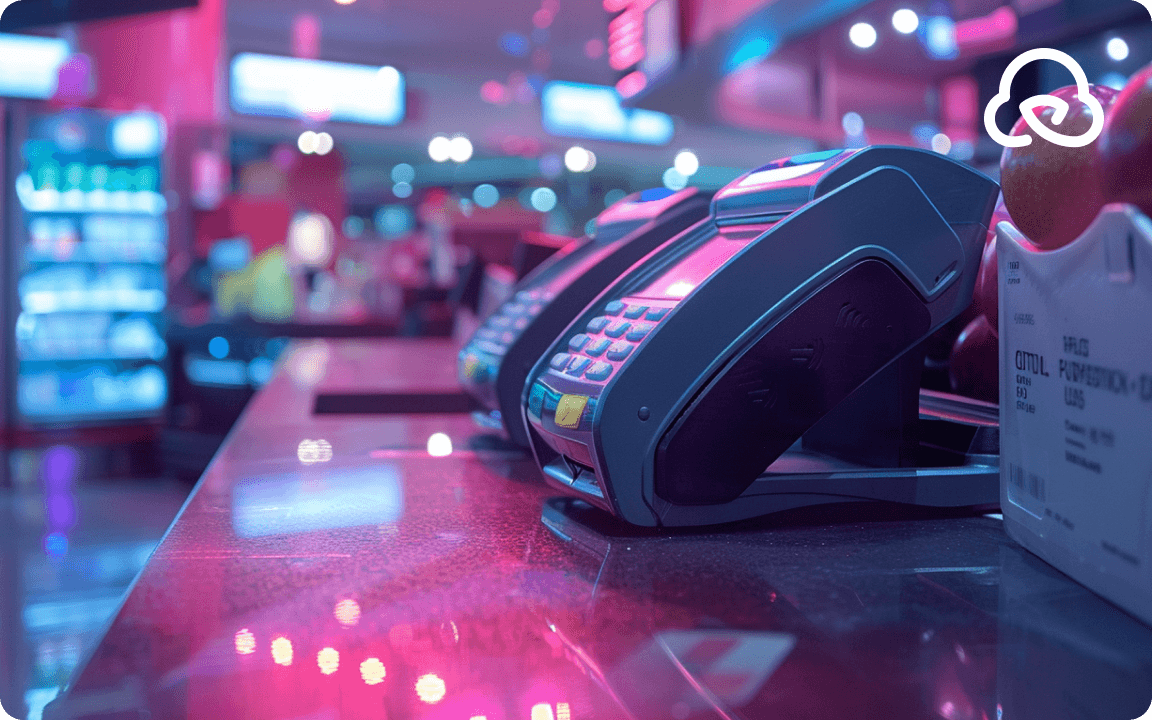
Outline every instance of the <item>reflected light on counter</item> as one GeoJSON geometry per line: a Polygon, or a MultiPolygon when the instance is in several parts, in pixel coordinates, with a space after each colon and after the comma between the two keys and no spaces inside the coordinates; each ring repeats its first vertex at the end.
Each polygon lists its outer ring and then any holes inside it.
{"type": "Polygon", "coordinates": [[[321,439],[316,440],[304,439],[298,444],[297,453],[298,460],[304,464],[313,464],[319,462],[327,462],[331,460],[333,455],[332,446],[327,440],[321,439]]]}
{"type": "Polygon", "coordinates": [[[551,706],[546,703],[540,703],[533,706],[530,713],[530,720],[557,720],[551,706]]]}
{"type": "Polygon", "coordinates": [[[382,683],[386,676],[386,668],[378,658],[370,657],[361,663],[360,668],[361,677],[367,685],[376,685],[382,683]]]}
{"type": "Polygon", "coordinates": [[[275,663],[284,666],[291,666],[293,659],[293,649],[291,641],[284,637],[276,637],[271,644],[271,654],[275,663]]]}
{"type": "Polygon", "coordinates": [[[429,437],[427,444],[427,451],[430,456],[435,457],[445,457],[451,455],[453,451],[453,446],[450,437],[444,433],[435,433],[429,437]]]}
{"type": "Polygon", "coordinates": [[[422,676],[415,682],[415,690],[420,700],[428,704],[435,704],[441,701],[446,695],[446,684],[438,675],[430,673],[422,676]]]}
{"type": "Polygon", "coordinates": [[[240,655],[249,655],[254,653],[256,648],[256,641],[254,636],[247,628],[243,628],[236,633],[234,641],[236,653],[240,655]]]}
{"type": "Polygon", "coordinates": [[[357,625],[360,619],[361,613],[361,609],[359,605],[355,600],[349,599],[345,599],[338,602],[334,609],[334,616],[339,623],[345,627],[351,627],[357,625]]]}
{"type": "Polygon", "coordinates": [[[339,667],[339,652],[333,648],[329,647],[325,647],[318,652],[317,659],[318,666],[322,674],[326,675],[330,675],[336,672],[339,667]]]}

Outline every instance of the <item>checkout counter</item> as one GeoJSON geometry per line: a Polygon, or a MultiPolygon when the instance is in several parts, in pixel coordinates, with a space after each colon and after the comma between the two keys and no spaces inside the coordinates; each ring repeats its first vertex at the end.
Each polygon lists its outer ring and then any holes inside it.
{"type": "Polygon", "coordinates": [[[294,340],[223,445],[96,646],[44,717],[50,719],[238,719],[433,718],[515,720],[746,718],[855,718],[977,720],[1141,717],[1152,698],[1152,631],[1017,546],[1004,533],[1000,516],[958,511],[806,508],[724,527],[668,530],[630,527],[576,498],[556,499],[530,454],[484,436],[465,407],[456,407],[455,348],[448,340],[294,340]],[[318,413],[318,398],[362,393],[440,397],[432,412],[368,414],[331,406],[318,413]]]}

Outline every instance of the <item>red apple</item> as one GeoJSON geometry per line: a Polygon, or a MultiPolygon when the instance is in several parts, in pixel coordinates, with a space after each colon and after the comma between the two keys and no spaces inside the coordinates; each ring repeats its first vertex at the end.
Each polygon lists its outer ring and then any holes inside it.
{"type": "MultiPolygon", "coordinates": [[[[1081,148],[1066,148],[1049,142],[1038,136],[1021,118],[1013,128],[1012,136],[1029,135],[1033,141],[1023,148],[1005,148],[1001,162],[1001,182],[1006,206],[1017,228],[1041,250],[1054,250],[1069,244],[1083,233],[1107,202],[1102,183],[1102,163],[1097,150],[1100,140],[1081,148]]],[[[1075,136],[1088,132],[1093,120],[1090,109],[1077,99],[1075,85],[1054,91],[1052,95],[1069,103],[1069,111],[1060,126],[1051,123],[1052,108],[1039,108],[1035,111],[1041,123],[1062,135],[1075,136]]],[[[1118,94],[1115,90],[1102,86],[1090,86],[1090,92],[1100,102],[1106,113],[1118,94]]]]}
{"type": "Polygon", "coordinates": [[[1099,142],[1099,152],[1102,162],[1103,187],[1108,200],[1136,204],[1147,214],[1152,215],[1152,64],[1135,75],[1121,92],[1108,113],[1104,132],[1099,142]]]}

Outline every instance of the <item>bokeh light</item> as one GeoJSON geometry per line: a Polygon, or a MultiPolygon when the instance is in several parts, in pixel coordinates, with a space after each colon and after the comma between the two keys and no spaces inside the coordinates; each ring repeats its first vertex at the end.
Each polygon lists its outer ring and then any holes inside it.
{"type": "Polygon", "coordinates": [[[235,635],[234,641],[236,653],[240,655],[250,655],[254,653],[256,649],[256,641],[253,633],[246,628],[242,628],[235,635]]]}
{"type": "Polygon", "coordinates": [[[473,146],[470,140],[465,136],[459,135],[449,140],[449,156],[452,161],[459,163],[467,162],[473,156],[473,146]]]}
{"type": "Polygon", "coordinates": [[[696,155],[690,150],[682,150],[676,156],[674,160],[674,169],[686,177],[690,177],[698,171],[699,167],[699,161],[696,155]]]}
{"type": "Polygon", "coordinates": [[[390,174],[393,183],[412,183],[415,178],[415,170],[412,165],[405,163],[400,163],[393,167],[390,174]]]}
{"type": "Polygon", "coordinates": [[[274,639],[271,644],[271,654],[275,663],[284,666],[291,666],[293,659],[293,647],[290,640],[282,636],[274,639]]]}
{"type": "Polygon", "coordinates": [[[1114,37],[1108,41],[1106,48],[1107,54],[1113,61],[1120,62],[1126,60],[1130,54],[1130,49],[1128,43],[1120,37],[1114,37]]]}
{"type": "Polygon", "coordinates": [[[931,145],[932,150],[940,154],[948,155],[952,148],[952,141],[945,133],[938,133],[932,138],[931,145]]]}
{"type": "Polygon", "coordinates": [[[343,627],[352,627],[358,624],[361,616],[361,609],[358,603],[352,599],[343,599],[336,603],[334,610],[334,617],[343,627]]]}
{"type": "Polygon", "coordinates": [[[447,136],[441,135],[437,135],[430,140],[428,147],[428,153],[430,158],[434,161],[440,163],[448,161],[451,156],[451,141],[447,136]]]}
{"type": "Polygon", "coordinates": [[[428,704],[435,704],[440,702],[446,695],[446,684],[438,675],[430,673],[422,676],[416,681],[415,686],[416,693],[420,700],[428,704]]]}
{"type": "Polygon", "coordinates": [[[363,681],[368,685],[376,685],[382,683],[386,676],[386,668],[378,658],[370,657],[362,662],[360,666],[360,671],[363,681]]]}
{"type": "Polygon", "coordinates": [[[444,457],[452,454],[453,450],[453,445],[451,439],[447,434],[438,432],[431,435],[427,442],[427,451],[430,456],[435,457],[444,457]]]}
{"type": "Polygon", "coordinates": [[[217,359],[223,359],[227,357],[230,350],[230,346],[227,340],[220,336],[215,336],[208,342],[208,350],[210,355],[217,359]]]}
{"type": "Polygon", "coordinates": [[[289,230],[288,247],[293,257],[303,265],[321,266],[327,263],[333,250],[334,229],[331,222],[325,215],[317,213],[300,213],[293,221],[289,230]]]}
{"type": "Polygon", "coordinates": [[[578,173],[589,172],[595,167],[596,159],[594,153],[580,146],[572,146],[566,152],[564,158],[565,167],[571,172],[578,173]]]}
{"type": "Polygon", "coordinates": [[[683,189],[687,186],[688,178],[674,167],[666,169],[662,177],[662,182],[666,188],[677,191],[683,189]]]}
{"type": "Polygon", "coordinates": [[[861,115],[856,112],[847,112],[842,119],[842,127],[846,135],[850,137],[857,137],[863,135],[865,128],[865,124],[861,115]]]}
{"type": "Polygon", "coordinates": [[[330,675],[336,672],[339,667],[339,652],[333,648],[329,647],[325,647],[318,652],[317,657],[317,664],[322,674],[326,675],[330,675]]]}
{"type": "Polygon", "coordinates": [[[899,33],[907,35],[913,33],[919,28],[920,22],[919,14],[910,9],[904,8],[896,11],[892,17],[892,25],[899,33]]]}
{"type": "Polygon", "coordinates": [[[554,209],[557,204],[557,195],[551,188],[541,187],[532,191],[530,198],[531,205],[533,209],[539,212],[548,212],[554,209]]]}
{"type": "Polygon", "coordinates": [[[321,132],[316,134],[315,154],[323,156],[331,152],[334,147],[334,139],[328,132],[321,132]]]}
{"type": "Polygon", "coordinates": [[[870,49],[875,45],[878,39],[878,35],[875,27],[868,23],[861,22],[853,25],[849,32],[849,38],[853,45],[861,49],[870,49]]]}
{"type": "Polygon", "coordinates": [[[476,187],[473,192],[473,199],[476,204],[483,208],[490,208],[496,205],[500,199],[500,194],[498,189],[493,185],[485,183],[476,187]]]}

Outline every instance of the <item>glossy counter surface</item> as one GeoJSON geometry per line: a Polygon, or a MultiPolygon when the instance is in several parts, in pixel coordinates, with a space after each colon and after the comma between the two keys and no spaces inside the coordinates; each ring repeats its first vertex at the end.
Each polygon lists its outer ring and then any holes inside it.
{"type": "MultiPolygon", "coordinates": [[[[330,368],[341,368],[353,346],[318,340],[291,348],[276,375],[248,409],[141,575],[99,645],[45,717],[247,719],[422,718],[510,720],[749,718],[1000,720],[1078,718],[1133,720],[1152,702],[1152,631],[1012,544],[994,517],[900,519],[803,513],[719,531],[669,534],[632,531],[570,501],[551,501],[531,459],[484,440],[466,415],[311,416],[307,409],[330,368]],[[297,373],[302,353],[327,354],[325,371],[297,373]]],[[[450,351],[409,343],[389,361],[422,389],[447,387],[439,367],[450,351]]]]}

